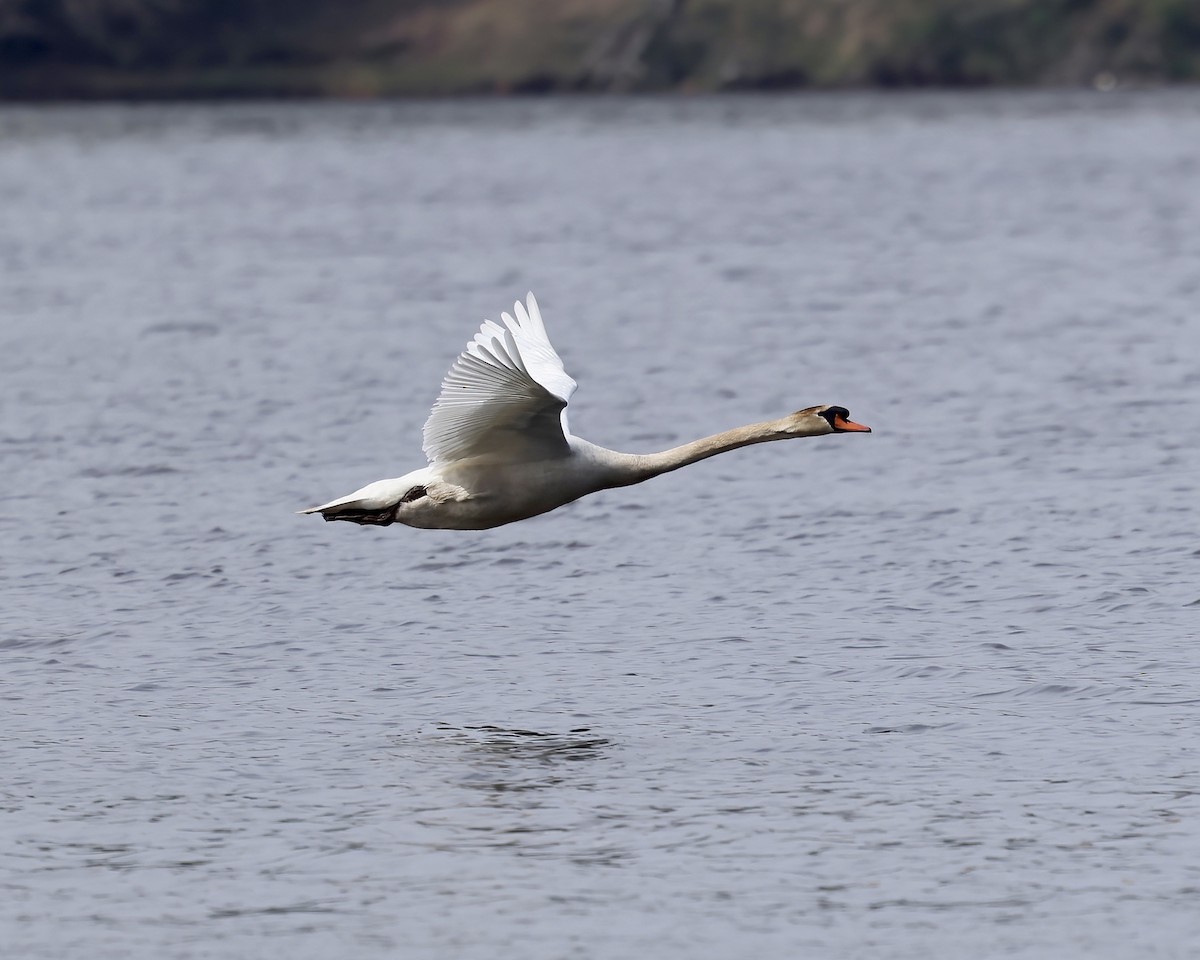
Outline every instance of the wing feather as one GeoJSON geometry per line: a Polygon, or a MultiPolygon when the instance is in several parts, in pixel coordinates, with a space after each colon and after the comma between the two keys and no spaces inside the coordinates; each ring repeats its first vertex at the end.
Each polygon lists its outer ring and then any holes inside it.
{"type": "Polygon", "coordinates": [[[423,448],[430,462],[445,462],[481,456],[496,456],[518,460],[543,459],[567,455],[569,431],[565,409],[577,383],[565,372],[562,362],[548,339],[535,298],[530,292],[526,304],[515,303],[513,315],[502,313],[502,324],[488,319],[447,373],[439,396],[424,427],[423,448]]]}

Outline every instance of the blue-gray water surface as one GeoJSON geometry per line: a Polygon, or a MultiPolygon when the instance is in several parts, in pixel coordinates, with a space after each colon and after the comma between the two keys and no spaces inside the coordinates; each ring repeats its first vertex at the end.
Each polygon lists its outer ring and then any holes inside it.
{"type": "Polygon", "coordinates": [[[6,108],[0,111],[0,631],[3,750],[0,926],[8,955],[28,960],[162,958],[736,958],[1191,957],[1200,946],[1199,541],[1196,518],[1200,448],[1200,98],[1184,93],[1019,94],[382,104],[6,108]],[[475,329],[533,288],[551,335],[579,386],[571,427],[602,445],[644,452],[816,403],[840,403],[875,433],[754,446],[494,532],[462,533],[330,524],[292,512],[421,465],[420,430],[447,366],[475,329]]]}

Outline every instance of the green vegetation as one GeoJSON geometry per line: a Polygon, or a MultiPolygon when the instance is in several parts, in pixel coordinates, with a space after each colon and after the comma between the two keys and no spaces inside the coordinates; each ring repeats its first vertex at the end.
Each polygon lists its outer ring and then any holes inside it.
{"type": "Polygon", "coordinates": [[[1149,84],[1200,81],[1200,2],[1194,0],[616,0],[0,0],[0,97],[376,96],[557,91],[690,91],[856,86],[1149,84]]]}

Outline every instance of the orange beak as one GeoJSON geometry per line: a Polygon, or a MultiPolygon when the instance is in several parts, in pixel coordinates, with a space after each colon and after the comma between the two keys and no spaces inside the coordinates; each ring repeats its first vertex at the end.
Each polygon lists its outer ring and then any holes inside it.
{"type": "Polygon", "coordinates": [[[870,427],[851,421],[845,419],[836,413],[833,419],[833,424],[835,431],[844,432],[872,432],[870,427]]]}

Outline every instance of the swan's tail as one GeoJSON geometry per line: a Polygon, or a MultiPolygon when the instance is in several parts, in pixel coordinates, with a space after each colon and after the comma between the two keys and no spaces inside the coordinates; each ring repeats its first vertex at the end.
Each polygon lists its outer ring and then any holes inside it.
{"type": "Polygon", "coordinates": [[[343,520],[361,524],[388,525],[396,522],[398,503],[382,507],[377,506],[375,501],[349,498],[343,498],[320,506],[311,507],[297,512],[302,515],[320,513],[325,521],[343,520]]]}
{"type": "Polygon", "coordinates": [[[396,522],[403,492],[408,486],[401,480],[388,480],[378,481],[352,493],[324,504],[297,511],[301,515],[320,513],[326,521],[343,520],[361,524],[388,525],[396,522]]]}

